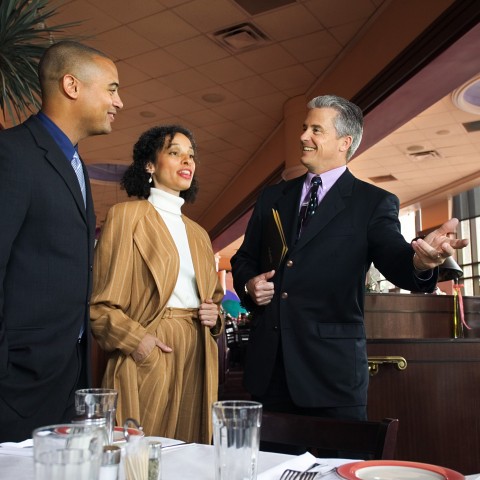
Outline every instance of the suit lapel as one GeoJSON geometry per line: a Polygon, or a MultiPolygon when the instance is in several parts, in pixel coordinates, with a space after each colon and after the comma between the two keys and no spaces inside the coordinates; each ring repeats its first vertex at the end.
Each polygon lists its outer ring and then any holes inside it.
{"type": "Polygon", "coordinates": [[[166,225],[161,216],[150,203],[147,199],[144,204],[147,212],[139,222],[134,234],[134,239],[143,258],[154,279],[161,298],[169,299],[175,286],[175,280],[178,276],[180,261],[175,243],[166,225]],[[170,272],[167,276],[162,272],[170,272]]]}
{"type": "Polygon", "coordinates": [[[319,205],[314,215],[310,220],[308,225],[303,232],[298,242],[294,248],[300,249],[313,239],[317,235],[341,212],[345,209],[345,198],[351,196],[354,180],[353,176],[347,169],[341,176],[328,192],[319,205]]]}
{"type": "MultiPolygon", "coordinates": [[[[25,123],[31,132],[39,147],[45,151],[45,158],[63,179],[75,200],[81,214],[85,222],[87,221],[86,216],[86,211],[77,177],[69,162],[59,147],[42,126],[39,120],[32,116],[25,123]]],[[[86,183],[89,175],[85,175],[86,183]]]]}
{"type": "Polygon", "coordinates": [[[283,192],[283,195],[275,202],[274,206],[279,212],[284,232],[288,235],[287,242],[289,250],[295,244],[298,219],[298,207],[303,184],[306,175],[287,183],[283,192]]]}
{"type": "MultiPolygon", "coordinates": [[[[94,232],[96,227],[96,218],[94,209],[93,198],[91,188],[90,181],[87,169],[84,164],[82,165],[83,169],[86,187],[86,206],[85,206],[87,218],[89,224],[89,228],[94,232]]],[[[83,198],[81,198],[82,203],[83,205],[83,198]]],[[[80,195],[81,197],[81,192],[79,187],[80,195]]]]}

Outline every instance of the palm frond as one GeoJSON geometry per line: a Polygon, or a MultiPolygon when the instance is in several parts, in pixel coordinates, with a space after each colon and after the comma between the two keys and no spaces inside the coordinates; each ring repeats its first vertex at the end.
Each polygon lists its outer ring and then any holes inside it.
{"type": "Polygon", "coordinates": [[[67,29],[82,22],[72,22],[48,27],[48,22],[57,12],[58,5],[53,5],[47,0],[0,0],[0,104],[5,120],[7,114],[14,125],[30,112],[34,112],[40,108],[40,88],[37,71],[38,64],[45,50],[55,41],[62,39],[73,40],[71,36],[60,35],[63,38],[58,38],[58,34],[62,34],[67,29]]]}

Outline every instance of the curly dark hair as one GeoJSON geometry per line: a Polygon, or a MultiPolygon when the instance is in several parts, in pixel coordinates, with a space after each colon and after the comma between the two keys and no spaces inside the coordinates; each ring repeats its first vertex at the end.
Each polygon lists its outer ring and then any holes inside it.
{"type": "MultiPolygon", "coordinates": [[[[121,186],[127,193],[129,197],[134,196],[145,199],[149,197],[151,184],[149,183],[150,175],[146,170],[147,163],[156,164],[157,158],[157,153],[161,151],[167,142],[171,142],[176,134],[180,133],[184,135],[190,140],[195,156],[197,155],[197,147],[192,132],[186,128],[179,125],[160,125],[152,128],[146,131],[140,136],[133,149],[133,161],[124,174],[120,182],[121,186]]],[[[193,203],[198,192],[198,181],[194,175],[190,188],[184,191],[180,192],[180,197],[184,198],[185,202],[193,203]]]]}

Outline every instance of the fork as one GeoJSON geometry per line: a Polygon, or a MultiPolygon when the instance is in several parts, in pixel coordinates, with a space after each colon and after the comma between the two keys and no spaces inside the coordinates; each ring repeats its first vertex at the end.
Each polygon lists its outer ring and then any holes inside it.
{"type": "Polygon", "coordinates": [[[326,471],[322,472],[297,471],[288,469],[284,472],[280,478],[280,480],[315,480],[326,475],[327,475],[336,469],[333,466],[332,468],[326,471]]]}
{"type": "Polygon", "coordinates": [[[299,471],[288,469],[284,471],[284,472],[280,478],[280,480],[314,480],[317,474],[317,472],[299,471]]]}
{"type": "Polygon", "coordinates": [[[335,470],[335,467],[331,467],[330,469],[320,472],[316,471],[316,472],[309,471],[315,467],[321,466],[321,464],[314,464],[305,471],[298,471],[290,469],[285,470],[279,480],[313,480],[324,476],[330,473],[335,470]]]}

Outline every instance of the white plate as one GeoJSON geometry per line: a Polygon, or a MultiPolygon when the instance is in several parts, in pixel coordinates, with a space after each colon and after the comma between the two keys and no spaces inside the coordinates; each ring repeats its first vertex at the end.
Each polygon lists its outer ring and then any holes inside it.
{"type": "Polygon", "coordinates": [[[464,476],[456,471],[439,466],[421,463],[413,462],[379,460],[377,461],[366,461],[349,463],[338,467],[337,471],[340,476],[348,480],[464,480],[464,476]]]}
{"type": "Polygon", "coordinates": [[[356,474],[359,479],[366,480],[395,480],[400,479],[423,480],[445,480],[445,476],[441,474],[426,470],[413,467],[397,466],[371,466],[373,467],[368,467],[357,470],[356,474]]]}

